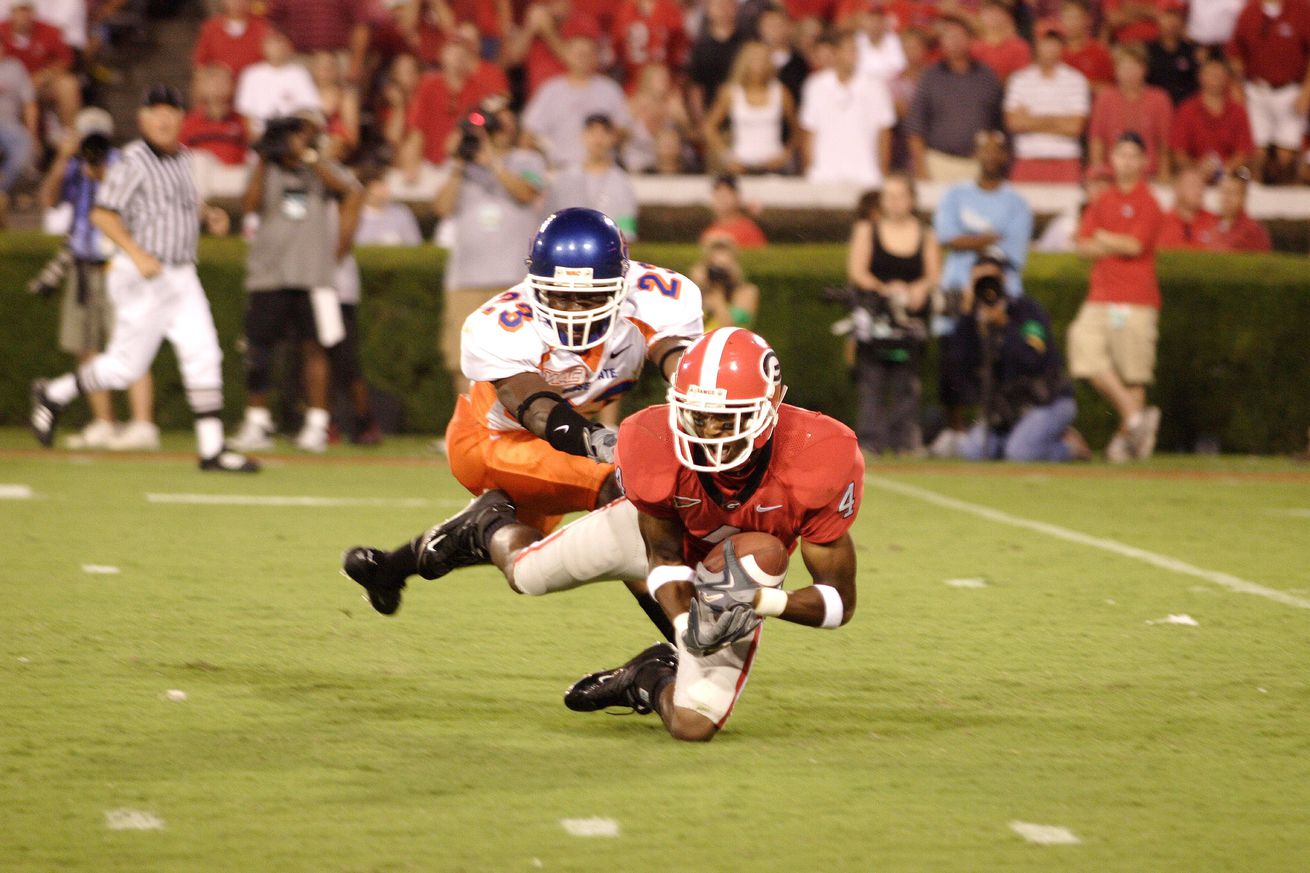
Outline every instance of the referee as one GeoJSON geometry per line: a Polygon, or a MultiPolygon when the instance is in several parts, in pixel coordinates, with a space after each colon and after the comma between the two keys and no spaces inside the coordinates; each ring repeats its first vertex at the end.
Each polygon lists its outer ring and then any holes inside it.
{"type": "Polygon", "coordinates": [[[180,93],[169,85],[154,85],[146,93],[137,119],[143,138],[128,144],[100,187],[90,220],[117,248],[107,271],[107,291],[115,311],[114,325],[107,350],[70,373],[49,381],[38,379],[33,383],[31,425],[38,442],[51,447],[57,418],[65,406],[81,394],[99,390],[123,390],[147,372],[165,337],[174,346],[189,404],[193,410],[201,470],[250,473],[259,469],[258,464],[223,445],[221,351],[209,305],[195,268],[200,202],[193,180],[190,153],[178,143],[184,105],[180,93]]]}

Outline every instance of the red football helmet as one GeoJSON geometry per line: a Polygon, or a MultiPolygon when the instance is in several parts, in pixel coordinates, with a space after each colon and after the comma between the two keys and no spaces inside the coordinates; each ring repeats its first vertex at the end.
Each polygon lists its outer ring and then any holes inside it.
{"type": "Polygon", "coordinates": [[[765,446],[772,434],[785,391],[777,355],[761,337],[744,329],[729,326],[704,335],[685,351],[674,374],[668,394],[670,425],[679,462],[694,471],[723,472],[742,466],[755,451],[765,446]]]}

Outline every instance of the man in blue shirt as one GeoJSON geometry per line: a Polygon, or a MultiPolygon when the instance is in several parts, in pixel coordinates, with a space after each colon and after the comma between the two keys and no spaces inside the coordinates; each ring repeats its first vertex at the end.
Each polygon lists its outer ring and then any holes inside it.
{"type": "MultiPolygon", "coordinates": [[[[81,364],[104,349],[114,322],[113,310],[105,289],[105,267],[113,247],[89,220],[98,188],[109,166],[118,160],[119,152],[112,147],[106,132],[95,130],[80,138],[71,137],[58,153],[43,182],[40,193],[42,205],[48,209],[67,203],[72,211],[65,251],[56,260],[64,264],[64,275],[48,266],[37,282],[51,292],[62,280],[64,289],[61,307],[59,341],[61,349],[75,356],[81,364]]],[[[128,391],[132,422],[117,428],[108,392],[93,392],[87,396],[93,419],[80,433],[68,437],[69,448],[104,448],[126,450],[158,449],[158,431],[153,421],[153,386],[149,371],[128,391]]]]}
{"type": "Polygon", "coordinates": [[[978,403],[976,381],[967,373],[956,327],[961,314],[972,309],[971,273],[982,252],[992,251],[1004,264],[1005,291],[1013,298],[1023,295],[1021,276],[1026,261],[1033,227],[1033,215],[1027,203],[1006,181],[1009,152],[1004,132],[987,129],[976,134],[975,143],[980,172],[977,181],[957,184],[946,190],[934,214],[934,228],[941,244],[949,250],[943,263],[942,288],[950,301],[959,301],[934,326],[934,332],[940,335],[940,373],[939,392],[945,415],[945,429],[933,444],[932,453],[941,456],[956,456],[965,429],[967,407],[978,403]]]}

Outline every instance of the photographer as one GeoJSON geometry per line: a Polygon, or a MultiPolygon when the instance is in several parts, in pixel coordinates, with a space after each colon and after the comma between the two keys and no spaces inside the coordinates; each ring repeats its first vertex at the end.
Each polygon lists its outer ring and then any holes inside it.
{"type": "Polygon", "coordinates": [[[985,252],[974,267],[967,300],[972,314],[959,325],[964,364],[977,381],[981,418],[967,433],[960,446],[960,456],[971,460],[1050,461],[1086,460],[1091,455],[1079,434],[1070,427],[1076,412],[1072,384],[1065,373],[1062,357],[1052,341],[1049,317],[1039,304],[1027,297],[1009,297],[1004,284],[1005,259],[985,252]]]}
{"type": "MultiPolygon", "coordinates": [[[[91,131],[83,137],[74,132],[64,140],[39,189],[40,205],[47,210],[66,202],[72,210],[66,246],[28,287],[32,292],[48,296],[63,286],[59,327],[59,347],[77,358],[79,364],[85,364],[105,348],[114,322],[113,309],[106,290],[106,266],[112,246],[91,223],[90,215],[99,188],[110,165],[119,161],[119,150],[111,147],[109,126],[91,131]]],[[[159,432],[153,421],[153,382],[149,370],[128,389],[131,421],[120,429],[115,422],[109,391],[93,391],[86,396],[93,419],[79,433],[68,437],[69,448],[147,450],[159,448],[159,432]]]]}
{"type": "Polygon", "coordinates": [[[540,220],[538,204],[547,165],[539,152],[514,147],[518,137],[518,119],[502,99],[490,98],[461,122],[459,138],[452,149],[449,174],[436,196],[433,209],[439,217],[454,224],[454,239],[444,276],[444,307],[441,348],[457,394],[469,389],[460,369],[460,337],[464,319],[493,295],[504,291],[522,280],[524,254],[540,220]]]}
{"type": "Polygon", "coordinates": [[[333,289],[338,237],[333,217],[334,201],[360,198],[360,186],[345,168],[322,157],[315,146],[322,128],[309,116],[271,119],[256,149],[260,158],[243,198],[246,229],[252,232],[247,265],[246,287],[249,294],[245,316],[247,409],[241,431],[232,442],[246,451],[270,447],[274,427],[268,406],[273,350],[279,340],[290,338],[299,341],[304,355],[304,373],[307,407],[302,429],[294,444],[305,451],[325,451],[328,437],[328,367],[324,349],[341,341],[344,331],[338,297],[333,289]]]}
{"type": "Polygon", "coordinates": [[[756,285],[746,281],[737,256],[736,246],[726,237],[714,237],[704,244],[702,260],[689,269],[688,275],[701,289],[705,331],[731,326],[749,328],[753,325],[758,308],[760,292],[756,285]]]}

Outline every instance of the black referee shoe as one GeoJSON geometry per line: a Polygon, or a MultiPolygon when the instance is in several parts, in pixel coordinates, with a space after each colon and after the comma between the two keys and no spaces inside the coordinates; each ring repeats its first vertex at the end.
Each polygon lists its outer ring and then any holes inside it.
{"type": "Polygon", "coordinates": [[[258,462],[241,454],[225,448],[213,457],[200,459],[199,468],[203,471],[229,472],[236,473],[251,473],[258,472],[261,468],[258,462]]]}
{"type": "Polygon", "coordinates": [[[31,384],[31,402],[30,423],[34,436],[43,447],[49,448],[53,446],[55,428],[63,407],[49,400],[45,393],[49,381],[45,379],[36,379],[31,384]]]}

